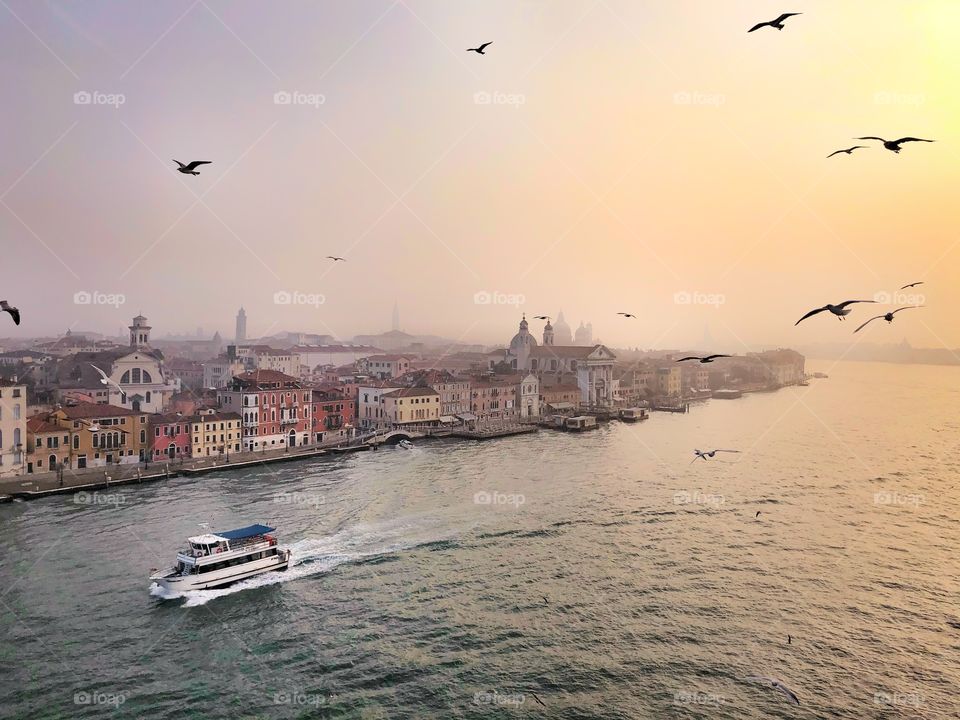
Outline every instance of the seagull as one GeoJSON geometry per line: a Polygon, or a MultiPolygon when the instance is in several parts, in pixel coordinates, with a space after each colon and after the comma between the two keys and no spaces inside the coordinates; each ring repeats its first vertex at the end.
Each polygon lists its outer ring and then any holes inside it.
{"type": "Polygon", "coordinates": [[[885,140],[882,138],[874,136],[868,136],[864,137],[854,138],[866,140],[869,139],[881,141],[884,147],[885,148],[895,153],[899,153],[902,150],[900,146],[902,143],[915,141],[924,142],[935,142],[934,140],[930,140],[911,137],[906,137],[896,140],[885,140]]]}
{"type": "Polygon", "coordinates": [[[636,319],[636,315],[630,313],[622,312],[618,312],[617,314],[622,316],[626,318],[632,318],[636,319]]]}
{"type": "Polygon", "coordinates": [[[15,324],[19,326],[20,322],[20,313],[18,308],[12,306],[5,300],[0,300],[0,311],[6,312],[10,314],[15,324]]]}
{"type": "Polygon", "coordinates": [[[550,316],[542,315],[537,315],[539,316],[534,316],[534,319],[538,319],[545,320],[549,321],[551,319],[550,316]]]}
{"type": "Polygon", "coordinates": [[[758,518],[761,513],[761,511],[757,511],[755,515],[755,519],[757,516],[758,518]]]}
{"type": "Polygon", "coordinates": [[[198,175],[200,174],[195,170],[198,166],[212,163],[212,161],[193,161],[186,165],[174,159],[173,161],[178,164],[178,171],[185,174],[198,175]]]}
{"type": "Polygon", "coordinates": [[[345,261],[345,258],[337,256],[326,256],[328,260],[329,259],[333,260],[334,262],[341,261],[345,261]]]}
{"type": "Polygon", "coordinates": [[[896,313],[906,309],[918,308],[924,306],[920,306],[908,306],[902,307],[882,315],[879,315],[871,318],[865,322],[854,331],[854,333],[858,332],[875,319],[883,319],[890,323],[892,322],[896,313]]]}
{"type": "Polygon", "coordinates": [[[784,694],[790,701],[799,706],[800,702],[796,695],[781,681],[775,678],[759,676],[753,676],[744,678],[745,681],[762,683],[767,684],[784,694]]]}
{"type": "Polygon", "coordinates": [[[477,48],[468,48],[467,51],[475,52],[481,55],[485,54],[484,49],[493,43],[491,42],[486,42],[481,45],[477,48]]]}
{"type": "Polygon", "coordinates": [[[731,357],[730,355],[718,354],[714,354],[707,356],[703,357],[695,356],[690,356],[678,359],[676,362],[680,362],[690,360],[698,360],[701,364],[712,363],[716,358],[731,357]]]}
{"type": "Polygon", "coordinates": [[[869,303],[877,302],[873,300],[848,300],[836,305],[828,304],[820,308],[812,310],[799,319],[795,324],[795,326],[807,318],[824,311],[829,311],[838,317],[838,319],[843,320],[845,316],[852,311],[846,306],[856,303],[866,302],[869,303]]]}
{"type": "Polygon", "coordinates": [[[788,644],[792,644],[792,636],[788,634],[788,644]]]}
{"type": "Polygon", "coordinates": [[[537,696],[534,692],[530,691],[531,696],[538,702],[541,706],[546,707],[545,703],[537,696]]]}
{"type": "Polygon", "coordinates": [[[119,384],[110,378],[105,372],[95,365],[91,364],[92,367],[100,374],[101,378],[100,383],[106,386],[111,386],[116,388],[121,393],[121,397],[125,398],[125,393],[119,384]]]}
{"type": "Polygon", "coordinates": [[[737,450],[719,449],[715,449],[711,451],[701,451],[698,449],[694,449],[695,457],[691,463],[696,461],[698,459],[706,460],[714,457],[716,453],[721,452],[737,453],[741,452],[737,450]]]}
{"type": "Polygon", "coordinates": [[[846,149],[842,149],[835,151],[827,156],[827,158],[833,157],[833,156],[841,153],[845,153],[849,155],[853,153],[853,151],[857,149],[865,148],[868,146],[853,146],[846,149]]]}
{"type": "Polygon", "coordinates": [[[785,13],[774,20],[759,23],[751,28],[748,33],[767,26],[776,28],[780,30],[784,29],[783,21],[792,16],[798,15],[803,13],[785,13]]]}
{"type": "Polygon", "coordinates": [[[924,284],[924,281],[918,281],[903,286],[900,288],[901,290],[914,287],[921,284],[924,284]]]}

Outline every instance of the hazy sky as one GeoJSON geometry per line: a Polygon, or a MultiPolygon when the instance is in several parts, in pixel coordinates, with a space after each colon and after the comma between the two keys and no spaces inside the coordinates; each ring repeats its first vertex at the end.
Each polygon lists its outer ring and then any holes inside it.
{"type": "MultiPolygon", "coordinates": [[[[803,312],[825,303],[873,296],[919,279],[926,308],[900,314],[893,326],[875,322],[855,339],[960,347],[960,238],[958,232],[960,4],[953,0],[815,2],[580,0],[285,2],[202,0],[71,2],[4,0],[0,5],[0,86],[4,100],[0,185],[1,295],[22,307],[23,326],[2,322],[0,336],[28,336],[74,329],[117,330],[142,310],[159,335],[202,327],[232,334],[235,311],[245,305],[251,336],[297,329],[345,336],[388,329],[394,300],[400,304],[402,329],[476,342],[507,341],[523,311],[593,321],[595,336],[614,346],[664,347],[697,344],[708,328],[718,350],[741,351],[745,345],[848,341],[855,325],[822,315],[792,327],[803,312]],[[878,147],[824,159],[859,135],[933,137],[937,144],[908,144],[899,156],[878,147]],[[73,295],[81,291],[125,295],[125,305],[76,304],[73,295]],[[783,31],[746,29],[785,10],[803,10],[783,31]],[[212,160],[196,178],[175,173],[173,160],[212,160]],[[276,304],[276,292],[301,293],[293,299],[316,304],[276,304]],[[484,57],[464,50],[493,40],[484,57]],[[274,102],[283,93],[299,93],[289,105],[274,102]],[[636,312],[639,320],[622,320],[617,311],[636,312]],[[333,266],[327,254],[348,258],[333,266]]],[[[864,321],[875,307],[859,306],[850,319],[864,321]]]]}

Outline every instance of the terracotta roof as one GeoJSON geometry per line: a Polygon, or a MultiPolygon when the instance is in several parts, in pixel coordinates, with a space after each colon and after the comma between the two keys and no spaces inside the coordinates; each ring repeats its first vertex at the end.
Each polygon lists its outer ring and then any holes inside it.
{"type": "Polygon", "coordinates": [[[55,423],[49,421],[45,415],[38,415],[27,419],[27,428],[28,432],[35,433],[61,432],[65,430],[55,423]]]}
{"type": "Polygon", "coordinates": [[[275,370],[262,369],[241,373],[233,378],[245,384],[252,384],[258,387],[265,383],[295,383],[299,388],[299,379],[275,370]]]}
{"type": "Polygon", "coordinates": [[[25,386],[23,382],[9,380],[0,378],[0,387],[18,387],[25,386]]]}
{"type": "Polygon", "coordinates": [[[407,397],[434,396],[439,396],[439,393],[431,388],[419,387],[415,387],[411,388],[402,388],[383,395],[383,397],[392,397],[390,398],[407,397]]]}
{"type": "Polygon", "coordinates": [[[75,405],[67,406],[60,408],[67,418],[73,420],[93,418],[101,418],[125,416],[133,416],[140,415],[145,413],[136,412],[131,409],[104,404],[82,402],[75,405]]]}
{"type": "Polygon", "coordinates": [[[195,414],[183,419],[193,423],[206,422],[241,420],[241,415],[235,412],[231,412],[215,411],[217,412],[202,414],[195,414]]]}

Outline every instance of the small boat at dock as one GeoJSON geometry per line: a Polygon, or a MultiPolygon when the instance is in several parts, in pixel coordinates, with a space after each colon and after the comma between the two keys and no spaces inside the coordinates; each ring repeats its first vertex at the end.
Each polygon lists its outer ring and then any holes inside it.
{"type": "Polygon", "coordinates": [[[626,422],[637,422],[647,420],[649,416],[646,409],[634,407],[632,408],[622,408],[619,412],[619,420],[626,422]]]}
{"type": "Polygon", "coordinates": [[[595,429],[599,426],[595,417],[587,415],[581,416],[569,417],[565,419],[563,427],[566,431],[580,432],[595,429]]]}
{"type": "Polygon", "coordinates": [[[279,548],[274,534],[275,528],[259,524],[233,530],[190,537],[186,548],[178,552],[176,565],[168,570],[152,574],[150,579],[168,593],[182,593],[186,591],[219,588],[264,573],[288,568],[291,554],[290,550],[279,548]]]}

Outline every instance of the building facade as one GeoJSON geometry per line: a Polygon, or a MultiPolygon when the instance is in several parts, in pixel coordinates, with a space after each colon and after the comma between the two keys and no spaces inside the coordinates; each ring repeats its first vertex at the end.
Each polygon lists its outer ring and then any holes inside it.
{"type": "Polygon", "coordinates": [[[27,399],[26,386],[16,381],[0,379],[0,477],[8,477],[23,474],[26,468],[27,440],[27,426],[26,417],[27,399]]]}
{"type": "Polygon", "coordinates": [[[311,417],[311,391],[303,387],[299,380],[291,376],[271,370],[248,371],[235,377],[229,387],[218,391],[218,404],[226,412],[240,413],[242,425],[242,451],[263,450],[306,445],[310,443],[311,417]]]}

